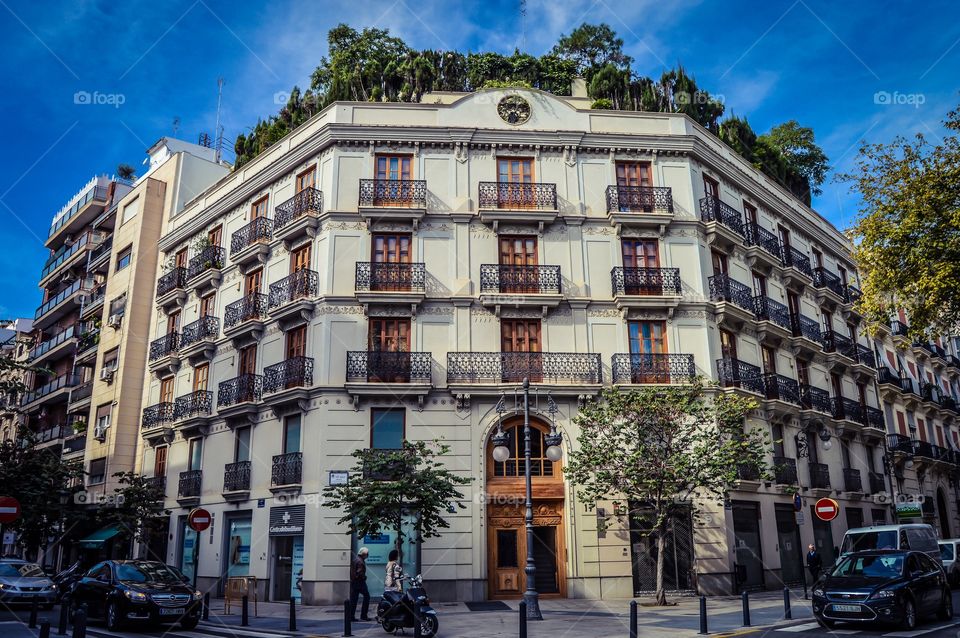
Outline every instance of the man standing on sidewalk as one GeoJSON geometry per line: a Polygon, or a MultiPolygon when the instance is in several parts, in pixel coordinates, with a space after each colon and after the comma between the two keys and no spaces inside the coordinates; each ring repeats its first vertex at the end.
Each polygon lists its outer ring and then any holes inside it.
{"type": "Polygon", "coordinates": [[[807,567],[812,576],[812,582],[816,582],[820,574],[822,567],[822,560],[819,554],[816,550],[815,545],[811,543],[808,547],[808,552],[806,556],[807,567]]]}
{"type": "Polygon", "coordinates": [[[350,597],[351,615],[354,622],[357,622],[356,611],[359,597],[363,595],[363,600],[360,621],[370,621],[368,615],[370,596],[366,582],[366,567],[365,562],[369,553],[367,547],[362,547],[352,562],[350,576],[350,597]]]}

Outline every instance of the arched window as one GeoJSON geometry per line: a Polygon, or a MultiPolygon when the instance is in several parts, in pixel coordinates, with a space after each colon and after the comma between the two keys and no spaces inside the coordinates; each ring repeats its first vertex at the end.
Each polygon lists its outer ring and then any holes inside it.
{"type": "MultiPolygon", "coordinates": [[[[488,456],[492,464],[492,478],[515,478],[524,476],[525,468],[523,425],[522,421],[514,424],[504,426],[503,431],[508,435],[509,439],[507,446],[510,450],[510,458],[503,462],[498,462],[492,459],[492,451],[493,447],[492,438],[488,446],[488,456]]],[[[559,478],[559,468],[557,464],[547,458],[545,454],[546,446],[543,438],[549,433],[547,429],[535,423],[531,423],[531,477],[559,478]]]]}

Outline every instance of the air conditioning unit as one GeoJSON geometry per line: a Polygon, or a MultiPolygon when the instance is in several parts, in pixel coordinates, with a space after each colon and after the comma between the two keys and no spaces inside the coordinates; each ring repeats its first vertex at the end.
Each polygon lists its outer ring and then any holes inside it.
{"type": "Polygon", "coordinates": [[[93,435],[96,440],[100,441],[104,441],[106,437],[106,428],[99,425],[96,425],[94,429],[93,435]]]}
{"type": "Polygon", "coordinates": [[[108,317],[107,325],[111,327],[116,329],[120,328],[122,322],[123,314],[113,314],[108,317]]]}
{"type": "Polygon", "coordinates": [[[100,379],[109,383],[113,381],[115,370],[114,368],[102,368],[100,374],[100,379]]]}

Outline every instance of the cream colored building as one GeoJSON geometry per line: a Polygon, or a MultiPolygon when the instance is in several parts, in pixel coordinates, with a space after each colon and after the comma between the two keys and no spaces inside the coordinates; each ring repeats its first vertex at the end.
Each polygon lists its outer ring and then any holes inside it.
{"type": "MultiPolygon", "coordinates": [[[[515,393],[523,376],[532,379],[535,427],[542,433],[557,428],[568,452],[580,434],[572,424],[580,403],[610,384],[679,383],[699,373],[761,401],[747,425],[774,435],[778,479],[765,484],[745,475],[722,508],[707,509],[701,521],[678,521],[670,540],[668,586],[718,594],[800,580],[800,548],[815,540],[826,552],[839,543],[847,522],[891,517],[890,507],[872,496],[889,491],[884,473],[886,422],[876,386],[872,344],[861,335],[851,301],[856,282],[845,236],[684,115],[589,110],[589,99],[524,90],[488,90],[469,94],[430,94],[419,104],[335,103],[246,165],[223,178],[165,222],[160,239],[161,260],[144,398],[142,471],[166,479],[171,539],[166,560],[190,573],[199,546],[199,583],[221,591],[225,577],[256,575],[262,596],[279,601],[301,594],[308,604],[344,600],[350,557],[361,544],[371,548],[370,590],[376,591],[389,536],[353,540],[318,494],[353,465],[354,449],[397,447],[401,439],[444,439],[453,447],[448,465],[474,480],[464,491],[467,508],[450,514],[450,529],[409,556],[408,568],[422,571],[434,598],[465,600],[519,596],[525,552],[518,463],[493,463],[490,438],[500,422],[511,432],[520,412],[515,393]],[[816,497],[829,495],[841,502],[840,520],[814,526],[811,510],[816,497]],[[213,513],[214,525],[198,541],[186,526],[186,513],[198,504],[213,513]],[[802,516],[795,516],[792,493],[799,488],[802,516]]],[[[652,545],[643,520],[597,534],[597,512],[587,510],[539,446],[535,465],[537,588],[547,596],[621,597],[652,588],[652,545]]]]}

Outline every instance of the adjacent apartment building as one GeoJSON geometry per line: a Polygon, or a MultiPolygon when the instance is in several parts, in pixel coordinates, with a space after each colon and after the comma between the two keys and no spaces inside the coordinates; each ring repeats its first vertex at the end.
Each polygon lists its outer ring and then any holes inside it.
{"type": "MultiPolygon", "coordinates": [[[[349,471],[357,448],[394,449],[405,439],[443,439],[453,447],[448,466],[474,479],[443,535],[405,553],[408,572],[422,572],[436,597],[463,600],[518,597],[523,591],[524,554],[520,384],[527,377],[533,389],[536,588],[546,596],[620,597],[654,589],[652,522],[640,514],[598,534],[596,510],[586,508],[545,451],[544,436],[556,429],[568,453],[581,434],[572,423],[581,405],[606,387],[685,383],[702,374],[728,391],[749,393],[760,403],[745,425],[771,433],[774,481],[744,474],[722,506],[704,505],[704,517],[676,520],[669,539],[668,587],[716,594],[800,581],[802,547],[814,541],[829,558],[847,525],[892,519],[892,493],[923,495],[944,486],[945,509],[929,514],[957,528],[956,492],[939,469],[916,482],[926,444],[952,450],[957,436],[951,404],[917,400],[931,426],[902,431],[913,440],[910,454],[887,448],[905,398],[876,385],[878,345],[864,335],[854,305],[858,282],[845,236],[684,115],[590,110],[587,96],[562,97],[531,90],[495,90],[464,94],[431,93],[418,104],[336,103],[164,220],[141,421],[143,473],[165,482],[170,518],[168,561],[192,574],[198,538],[186,525],[187,511],[199,505],[213,513],[214,524],[201,540],[198,582],[216,590],[231,576],[256,576],[262,598],[320,603],[345,599],[351,553],[366,545],[371,591],[378,590],[392,535],[354,539],[336,522],[341,514],[324,506],[321,490],[337,480],[374,480],[349,471]],[[817,496],[836,497],[843,515],[832,523],[818,522],[811,509],[817,496]],[[493,460],[491,436],[501,428],[511,437],[513,453],[504,463],[493,460]],[[887,467],[905,468],[904,482],[889,483],[887,467]]],[[[945,358],[936,373],[944,396],[956,396],[956,368],[945,358]]]]}
{"type": "MultiPolygon", "coordinates": [[[[21,421],[19,412],[20,393],[15,390],[24,381],[26,374],[22,368],[11,367],[0,370],[0,381],[4,393],[0,395],[0,442],[14,439],[21,421]]],[[[15,320],[0,321],[0,358],[7,359],[17,364],[26,364],[32,344],[32,319],[20,318],[15,320]]]]}

